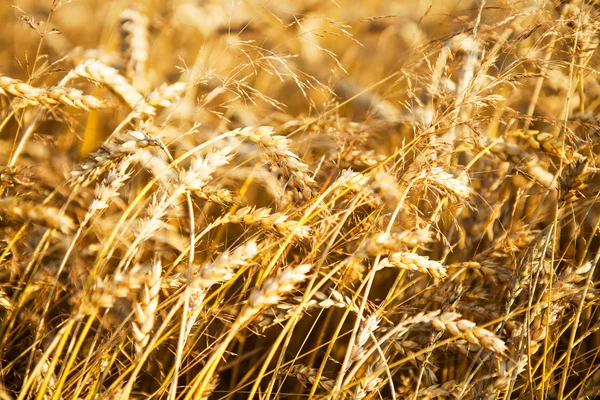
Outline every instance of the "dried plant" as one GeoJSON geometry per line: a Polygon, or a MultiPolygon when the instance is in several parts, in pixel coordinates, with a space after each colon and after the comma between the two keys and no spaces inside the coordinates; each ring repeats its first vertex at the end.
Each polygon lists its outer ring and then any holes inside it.
{"type": "Polygon", "coordinates": [[[3,27],[0,54],[0,400],[198,399],[593,399],[600,394],[599,241],[600,220],[598,171],[600,135],[598,65],[600,11],[597,2],[570,0],[424,2],[371,0],[358,2],[232,1],[19,0],[0,5],[3,27]]]}

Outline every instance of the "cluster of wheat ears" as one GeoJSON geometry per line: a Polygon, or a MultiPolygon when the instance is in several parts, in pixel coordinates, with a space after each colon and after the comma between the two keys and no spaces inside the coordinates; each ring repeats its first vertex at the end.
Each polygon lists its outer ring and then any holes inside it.
{"type": "Polygon", "coordinates": [[[600,160],[600,69],[600,6],[592,0],[329,1],[73,0],[22,0],[0,4],[0,386],[0,399],[303,399],[593,399],[600,395],[599,249],[600,209],[596,160],[600,160]]]}

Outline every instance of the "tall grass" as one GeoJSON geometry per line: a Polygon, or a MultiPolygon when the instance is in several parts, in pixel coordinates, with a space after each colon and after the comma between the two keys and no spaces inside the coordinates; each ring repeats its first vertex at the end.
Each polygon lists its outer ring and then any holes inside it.
{"type": "Polygon", "coordinates": [[[600,128],[595,112],[600,105],[599,64],[600,9],[594,1],[492,0],[441,2],[401,1],[242,1],[17,0],[0,4],[0,290],[0,399],[301,399],[592,399],[600,396],[599,239],[598,169],[600,128]]]}

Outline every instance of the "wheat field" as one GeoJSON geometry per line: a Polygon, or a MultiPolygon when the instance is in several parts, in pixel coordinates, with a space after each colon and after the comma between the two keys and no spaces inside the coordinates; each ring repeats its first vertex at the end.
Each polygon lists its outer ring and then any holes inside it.
{"type": "Polygon", "coordinates": [[[600,4],[591,0],[367,0],[280,1],[258,0],[4,0],[0,10],[0,400],[198,399],[600,399],[599,267],[600,253],[600,169],[600,82],[600,4]]]}

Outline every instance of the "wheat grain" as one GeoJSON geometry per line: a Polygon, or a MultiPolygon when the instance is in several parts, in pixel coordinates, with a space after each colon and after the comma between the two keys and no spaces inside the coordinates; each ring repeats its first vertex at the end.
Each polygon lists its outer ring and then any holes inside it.
{"type": "Polygon", "coordinates": [[[302,226],[297,221],[289,220],[289,217],[281,213],[271,213],[271,209],[265,208],[243,207],[236,211],[236,213],[222,217],[223,223],[242,223],[248,225],[256,225],[267,231],[271,231],[286,236],[292,236],[302,238],[307,236],[310,232],[309,228],[302,226]]]}
{"type": "Polygon", "coordinates": [[[405,252],[401,253],[392,253],[386,259],[382,261],[382,265],[386,265],[388,263],[392,266],[402,269],[406,269],[429,274],[437,278],[442,278],[446,276],[446,268],[440,263],[436,261],[430,260],[426,257],[411,253],[405,252]]]}
{"type": "Polygon", "coordinates": [[[311,176],[309,168],[297,155],[290,151],[289,140],[282,136],[276,135],[272,127],[267,126],[263,126],[255,129],[250,129],[240,130],[238,134],[249,139],[258,145],[272,165],[280,169],[284,177],[290,179],[290,184],[297,189],[305,198],[309,199],[313,197],[314,193],[315,180],[311,176]]]}
{"type": "Polygon", "coordinates": [[[133,8],[127,8],[120,13],[119,20],[119,26],[122,42],[122,47],[126,61],[125,63],[126,75],[132,81],[137,88],[143,88],[146,83],[145,76],[146,63],[148,58],[149,49],[148,40],[148,32],[149,20],[139,11],[133,8]]]}
{"type": "Polygon", "coordinates": [[[327,378],[321,377],[317,382],[316,378],[317,374],[317,370],[300,364],[296,364],[289,368],[279,371],[279,375],[292,375],[305,387],[308,385],[312,385],[316,383],[320,388],[326,391],[331,391],[334,386],[333,380],[327,378]]]}
{"type": "Polygon", "coordinates": [[[155,317],[157,310],[161,285],[161,278],[162,266],[160,261],[156,261],[149,269],[149,272],[145,283],[140,292],[140,300],[134,305],[135,316],[135,320],[132,325],[132,331],[135,341],[136,353],[139,354],[145,349],[149,341],[149,335],[154,325],[155,317]]]}
{"type": "Polygon", "coordinates": [[[105,103],[93,96],[83,94],[80,90],[58,86],[54,86],[49,88],[37,88],[16,79],[0,75],[0,94],[6,95],[10,94],[23,100],[26,105],[43,105],[49,107],[60,104],[87,111],[99,109],[105,107],[105,103]]]}
{"type": "Polygon", "coordinates": [[[447,331],[456,336],[461,336],[468,340],[471,343],[479,345],[498,354],[505,354],[508,350],[504,342],[491,332],[485,329],[477,327],[476,324],[468,320],[460,319],[460,314],[450,312],[442,314],[431,322],[436,329],[443,331],[447,331]]]}
{"type": "Polygon", "coordinates": [[[253,317],[263,309],[274,304],[277,304],[282,295],[295,289],[295,285],[305,280],[311,268],[311,264],[304,264],[294,267],[290,267],[284,270],[275,276],[266,280],[261,288],[254,289],[250,294],[247,305],[237,319],[238,323],[243,323],[253,317]]]}
{"type": "Polygon", "coordinates": [[[0,211],[13,218],[29,221],[58,230],[65,234],[73,232],[76,226],[72,218],[61,213],[58,208],[14,197],[8,197],[0,200],[0,211]]]}
{"type": "Polygon", "coordinates": [[[143,100],[143,96],[115,69],[106,65],[98,60],[88,59],[74,68],[69,74],[71,77],[82,77],[105,86],[115,93],[132,109],[143,100]]]}

